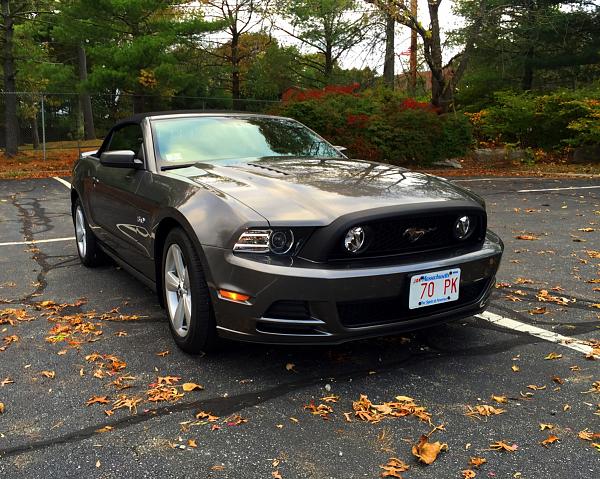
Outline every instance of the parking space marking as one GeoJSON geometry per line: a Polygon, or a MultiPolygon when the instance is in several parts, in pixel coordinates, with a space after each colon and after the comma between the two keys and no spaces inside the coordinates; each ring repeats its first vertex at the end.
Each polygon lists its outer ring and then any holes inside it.
{"type": "Polygon", "coordinates": [[[544,340],[572,349],[581,353],[588,354],[592,353],[593,349],[592,347],[577,339],[565,336],[528,324],[508,318],[487,311],[475,316],[476,317],[502,327],[529,334],[544,340]]]}
{"type": "Polygon", "coordinates": [[[24,241],[10,242],[6,242],[0,243],[0,246],[27,245],[37,244],[44,243],[58,242],[67,241],[71,241],[75,240],[75,237],[65,237],[61,238],[48,239],[34,240],[24,241]]]}
{"type": "Polygon", "coordinates": [[[558,188],[536,189],[530,189],[518,190],[515,192],[520,193],[538,192],[557,191],[569,190],[590,189],[599,189],[600,185],[596,185],[598,186],[582,186],[564,187],[558,188]]]}
{"type": "Polygon", "coordinates": [[[470,182],[491,181],[503,181],[526,180],[537,180],[540,178],[532,177],[511,177],[497,178],[486,178],[464,179],[458,179],[446,178],[454,182],[470,182]]]}
{"type": "Polygon", "coordinates": [[[51,177],[54,179],[59,182],[65,186],[70,189],[71,188],[71,184],[67,181],[59,177],[51,177]]]}

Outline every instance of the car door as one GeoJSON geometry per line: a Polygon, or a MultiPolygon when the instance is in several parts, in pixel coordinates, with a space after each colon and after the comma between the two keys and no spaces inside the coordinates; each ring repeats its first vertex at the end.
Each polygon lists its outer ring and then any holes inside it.
{"type": "Polygon", "coordinates": [[[92,180],[92,192],[90,196],[90,208],[93,221],[98,226],[97,235],[101,241],[115,253],[131,265],[139,269],[140,262],[147,261],[150,254],[147,250],[146,238],[150,235],[145,225],[146,217],[144,213],[147,208],[142,204],[144,200],[136,195],[143,176],[147,173],[142,128],[138,123],[124,125],[112,131],[102,150],[98,152],[98,156],[107,151],[126,150],[134,151],[144,164],[144,168],[126,168],[107,166],[98,161],[95,174],[92,180]]]}

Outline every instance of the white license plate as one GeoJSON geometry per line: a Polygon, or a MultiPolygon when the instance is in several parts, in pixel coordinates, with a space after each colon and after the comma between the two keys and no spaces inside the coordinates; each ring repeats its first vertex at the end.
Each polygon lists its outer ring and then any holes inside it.
{"type": "Polygon", "coordinates": [[[411,277],[409,297],[409,309],[414,309],[455,301],[459,299],[460,275],[462,271],[458,268],[451,269],[419,274],[411,277]]]}

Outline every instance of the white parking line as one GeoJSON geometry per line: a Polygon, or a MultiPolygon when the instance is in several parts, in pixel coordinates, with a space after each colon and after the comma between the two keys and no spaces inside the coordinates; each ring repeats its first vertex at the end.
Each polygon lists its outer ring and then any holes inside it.
{"type": "Polygon", "coordinates": [[[6,242],[0,243],[0,246],[27,245],[45,243],[58,242],[75,240],[75,237],[64,237],[62,238],[47,239],[13,242],[6,242]]]}
{"type": "Polygon", "coordinates": [[[593,351],[593,348],[580,340],[561,335],[541,328],[511,319],[487,311],[475,316],[481,319],[502,327],[529,334],[539,338],[574,350],[587,355],[593,351]]]}
{"type": "Polygon", "coordinates": [[[517,193],[542,192],[551,191],[573,190],[586,189],[596,189],[600,188],[600,186],[575,186],[573,187],[552,188],[542,189],[530,189],[518,190],[517,193]]]}
{"type": "Polygon", "coordinates": [[[65,186],[70,189],[71,188],[71,184],[67,181],[59,177],[51,177],[54,179],[59,182],[65,186]]]}
{"type": "Polygon", "coordinates": [[[498,178],[495,177],[491,178],[487,178],[465,179],[457,179],[447,178],[454,182],[469,182],[490,181],[503,181],[526,180],[538,180],[541,178],[535,177],[513,177],[505,178],[507,177],[498,178]]]}

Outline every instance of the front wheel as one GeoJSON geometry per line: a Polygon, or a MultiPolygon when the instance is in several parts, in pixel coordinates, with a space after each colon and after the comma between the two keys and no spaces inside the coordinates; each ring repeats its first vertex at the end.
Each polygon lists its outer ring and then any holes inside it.
{"type": "Polygon", "coordinates": [[[216,325],[208,287],[200,260],[190,240],[183,230],[176,228],[169,233],[164,244],[162,267],[162,286],[163,298],[170,325],[171,332],[176,343],[182,350],[191,354],[196,354],[213,350],[217,344],[216,325]]]}
{"type": "Polygon", "coordinates": [[[102,263],[102,253],[98,245],[95,237],[86,219],[81,201],[78,198],[73,205],[73,218],[78,255],[82,264],[87,267],[93,267],[102,263]]]}

